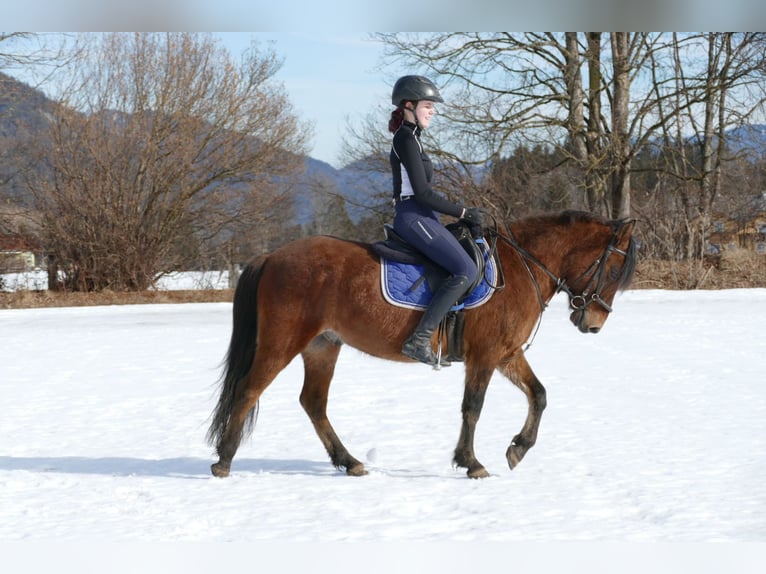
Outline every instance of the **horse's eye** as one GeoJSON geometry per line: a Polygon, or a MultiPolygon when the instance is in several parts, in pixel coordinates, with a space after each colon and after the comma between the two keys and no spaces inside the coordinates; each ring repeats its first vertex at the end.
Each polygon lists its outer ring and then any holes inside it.
{"type": "Polygon", "coordinates": [[[615,280],[619,279],[621,269],[617,267],[611,267],[609,270],[609,278],[613,281],[617,281],[615,280]]]}

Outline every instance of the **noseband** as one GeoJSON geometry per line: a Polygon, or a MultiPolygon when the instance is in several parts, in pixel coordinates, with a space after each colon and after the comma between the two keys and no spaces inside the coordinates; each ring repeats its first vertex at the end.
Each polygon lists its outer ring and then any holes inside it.
{"type": "Polygon", "coordinates": [[[614,244],[618,235],[615,234],[601,256],[592,263],[590,267],[573,282],[576,283],[590,273],[592,274],[585,288],[580,295],[574,295],[565,282],[562,282],[558,290],[564,290],[568,295],[571,308],[578,311],[582,311],[586,309],[588,305],[595,302],[603,308],[607,313],[611,313],[613,309],[601,296],[601,291],[604,286],[604,282],[606,271],[606,264],[611,253],[616,253],[623,256],[627,259],[628,254],[625,250],[618,249],[614,244]],[[595,287],[591,294],[590,291],[595,282],[595,287]]]}

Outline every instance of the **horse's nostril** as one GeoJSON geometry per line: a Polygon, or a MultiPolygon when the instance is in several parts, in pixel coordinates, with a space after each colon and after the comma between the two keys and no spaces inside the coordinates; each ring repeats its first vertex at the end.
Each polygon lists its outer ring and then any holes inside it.
{"type": "Polygon", "coordinates": [[[589,333],[595,334],[599,332],[600,331],[600,327],[590,327],[588,330],[589,333]]]}

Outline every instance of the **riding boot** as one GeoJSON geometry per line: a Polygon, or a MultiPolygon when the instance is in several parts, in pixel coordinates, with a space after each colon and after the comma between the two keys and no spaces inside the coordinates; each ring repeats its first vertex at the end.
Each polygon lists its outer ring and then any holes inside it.
{"type": "Polygon", "coordinates": [[[443,318],[470,286],[468,278],[461,275],[448,277],[433,296],[418,325],[414,331],[404,343],[401,353],[408,357],[433,366],[437,365],[437,357],[432,348],[431,339],[433,333],[443,318]]]}

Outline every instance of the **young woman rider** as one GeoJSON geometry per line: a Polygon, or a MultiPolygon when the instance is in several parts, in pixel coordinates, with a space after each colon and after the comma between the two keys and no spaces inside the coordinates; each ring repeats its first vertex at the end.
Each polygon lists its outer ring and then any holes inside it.
{"type": "Polygon", "coordinates": [[[396,108],[391,115],[389,130],[394,134],[390,158],[393,177],[393,190],[395,205],[394,230],[425,256],[448,271],[450,275],[434,295],[415,330],[404,343],[402,353],[408,357],[435,366],[438,361],[431,344],[433,332],[450,309],[472,284],[478,272],[474,263],[452,233],[441,224],[439,213],[463,219],[472,225],[482,225],[482,210],[473,207],[469,208],[450,201],[432,189],[433,166],[421,143],[420,135],[429,125],[435,112],[435,104],[444,102],[436,87],[427,77],[408,75],[398,79],[392,90],[392,103],[396,108]]]}

